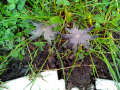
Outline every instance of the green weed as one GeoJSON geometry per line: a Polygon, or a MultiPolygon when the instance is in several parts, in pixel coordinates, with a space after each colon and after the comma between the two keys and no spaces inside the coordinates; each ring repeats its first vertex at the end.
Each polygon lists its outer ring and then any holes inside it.
{"type": "MultiPolygon", "coordinates": [[[[95,26],[95,29],[90,32],[90,34],[97,34],[98,38],[91,42],[90,43],[94,48],[90,50],[92,51],[87,52],[86,53],[84,48],[78,49],[78,50],[77,54],[75,52],[76,58],[73,65],[74,66],[76,61],[88,55],[90,56],[93,66],[93,75],[98,72],[97,71],[93,62],[91,54],[93,54],[105,62],[114,80],[117,81],[116,85],[117,85],[118,89],[120,89],[120,85],[119,87],[118,82],[120,80],[120,74],[118,69],[120,66],[120,55],[119,57],[120,51],[120,39],[118,38],[114,38],[113,33],[120,34],[119,29],[120,31],[120,1],[118,0],[66,0],[16,0],[7,0],[6,2],[2,0],[1,2],[0,0],[0,53],[3,49],[3,51],[10,51],[7,53],[1,53],[0,58],[0,70],[1,68],[0,74],[4,71],[8,64],[10,60],[14,57],[19,57],[20,60],[22,60],[25,54],[24,50],[31,41],[28,41],[29,36],[28,34],[29,30],[27,29],[31,28],[35,28],[28,22],[28,19],[40,21],[46,21],[49,25],[54,24],[60,22],[60,25],[53,30],[56,31],[68,33],[64,30],[64,23],[69,24],[70,28],[71,28],[70,24],[69,23],[73,20],[75,21],[76,25],[82,29],[83,31],[83,28],[87,27],[87,28],[93,25],[95,26]],[[106,56],[106,54],[110,54],[112,58],[114,66],[115,66],[115,72],[106,56]]],[[[34,52],[34,57],[31,59],[35,60],[34,59],[37,54],[37,50],[39,49],[42,51],[44,51],[43,47],[45,42],[41,42],[41,39],[40,42],[31,43],[38,47],[37,48],[36,52],[34,52]]],[[[60,56],[59,50],[56,49],[54,45],[54,49],[55,48],[63,69],[64,78],[65,80],[64,64],[63,66],[62,60],[60,56]]],[[[44,63],[39,71],[40,72],[45,64],[50,54],[49,54],[46,59],[44,63]]],[[[59,37],[53,42],[56,43],[56,42],[60,43],[61,42],[57,39],[61,36],[57,36],[59,37]]],[[[73,66],[67,78],[68,79],[69,77],[74,67],[73,66]]],[[[64,54],[69,56],[69,53],[64,54]]],[[[60,49],[63,47],[62,45],[60,49]]]]}

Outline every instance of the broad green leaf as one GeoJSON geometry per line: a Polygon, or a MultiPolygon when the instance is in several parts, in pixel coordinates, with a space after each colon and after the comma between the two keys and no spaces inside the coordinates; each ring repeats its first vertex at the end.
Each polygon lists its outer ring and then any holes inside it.
{"type": "Polygon", "coordinates": [[[6,0],[10,3],[14,3],[14,0],[6,0]]]}
{"type": "MultiPolygon", "coordinates": [[[[17,21],[17,19],[13,19],[9,21],[10,25],[16,25],[17,21]]],[[[15,26],[11,26],[16,29],[18,27],[15,26]]]]}
{"type": "Polygon", "coordinates": [[[78,2],[80,0],[75,0],[73,1],[78,2]]]}
{"type": "Polygon", "coordinates": [[[22,10],[24,6],[24,4],[20,3],[22,4],[18,4],[17,7],[19,10],[22,10]]]}
{"type": "Polygon", "coordinates": [[[17,6],[18,9],[21,10],[22,10],[25,4],[26,0],[21,0],[19,4],[17,6]]]}
{"type": "Polygon", "coordinates": [[[100,24],[97,22],[96,21],[95,26],[98,30],[99,29],[101,28],[100,24]]]}
{"type": "Polygon", "coordinates": [[[112,16],[114,16],[117,12],[118,11],[112,11],[112,16]]]}
{"type": "Polygon", "coordinates": [[[8,7],[9,10],[13,10],[15,8],[15,4],[13,3],[11,3],[8,7]]]}
{"type": "Polygon", "coordinates": [[[13,34],[15,33],[11,32],[9,33],[9,37],[11,37],[15,35],[13,34]]]}
{"type": "Polygon", "coordinates": [[[57,0],[56,3],[57,4],[61,5],[62,0],[57,0]]]}
{"type": "Polygon", "coordinates": [[[61,25],[63,22],[63,18],[62,20],[59,16],[55,16],[50,19],[50,20],[52,24],[54,24],[60,22],[61,25]]]}
{"type": "Polygon", "coordinates": [[[56,4],[61,5],[70,5],[70,2],[67,0],[57,0],[56,3],[56,4]]]}
{"type": "Polygon", "coordinates": [[[95,17],[96,21],[100,23],[104,23],[104,15],[97,14],[95,17]]]}
{"type": "Polygon", "coordinates": [[[29,19],[26,19],[22,20],[22,22],[18,25],[23,28],[25,28],[23,27],[30,28],[30,24],[28,20],[29,19]]]}
{"type": "Polygon", "coordinates": [[[6,43],[4,41],[0,41],[0,45],[4,45],[6,43]]]}
{"type": "Polygon", "coordinates": [[[6,31],[6,34],[9,34],[11,30],[11,29],[8,28],[6,31]]]}
{"type": "Polygon", "coordinates": [[[70,5],[69,1],[67,0],[63,0],[65,6],[66,5],[70,5]]]}
{"type": "Polygon", "coordinates": [[[23,60],[23,55],[19,53],[19,60],[23,60]]]}
{"type": "Polygon", "coordinates": [[[102,6],[96,6],[99,11],[101,11],[103,9],[102,6]]]}
{"type": "Polygon", "coordinates": [[[22,4],[25,4],[26,0],[20,0],[22,4]]]}
{"type": "Polygon", "coordinates": [[[17,52],[13,52],[12,55],[14,57],[18,57],[18,50],[17,52]]]}
{"type": "Polygon", "coordinates": [[[20,14],[17,10],[13,10],[13,11],[12,15],[15,16],[13,17],[20,16],[20,14]]]}
{"type": "Polygon", "coordinates": [[[102,4],[103,3],[107,6],[108,6],[110,2],[108,1],[110,0],[102,0],[102,4]]]}
{"type": "Polygon", "coordinates": [[[27,10],[24,6],[20,13],[23,13],[25,16],[25,12],[27,12],[27,10]]]}
{"type": "Polygon", "coordinates": [[[4,22],[3,25],[4,26],[7,28],[8,28],[8,22],[4,22]]]}

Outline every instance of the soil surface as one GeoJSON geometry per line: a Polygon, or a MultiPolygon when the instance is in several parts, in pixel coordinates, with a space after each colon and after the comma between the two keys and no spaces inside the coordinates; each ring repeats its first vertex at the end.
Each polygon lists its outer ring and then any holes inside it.
{"type": "MultiPolygon", "coordinates": [[[[59,43],[61,44],[57,43],[55,44],[56,50],[55,48],[51,49],[53,46],[50,47],[48,44],[45,44],[43,48],[45,50],[43,51],[39,50],[38,49],[37,54],[33,61],[32,59],[34,54],[33,54],[31,59],[29,51],[30,53],[35,52],[37,49],[38,48],[34,45],[30,43],[28,46],[28,49],[27,47],[25,48],[26,54],[21,62],[18,58],[12,58],[14,59],[10,60],[9,64],[5,70],[0,76],[0,78],[3,82],[6,81],[10,80],[27,75],[28,73],[32,74],[31,69],[32,68],[36,74],[42,66],[46,59],[47,57],[47,60],[45,64],[42,69],[42,71],[47,70],[51,70],[57,69],[58,73],[59,79],[63,79],[63,72],[61,62],[62,61],[64,67],[66,82],[66,90],[71,90],[72,87],[77,87],[81,90],[90,90],[90,86],[93,85],[95,85],[95,77],[97,77],[105,79],[112,79],[112,78],[106,65],[103,61],[98,58],[93,53],[92,56],[93,61],[91,59],[89,55],[88,55],[84,57],[78,56],[78,59],[76,61],[76,56],[78,54],[75,54],[69,46],[67,46],[61,47],[62,44],[65,43],[66,40],[62,40],[63,42],[59,43]],[[93,74],[93,68],[92,63],[94,63],[94,64],[96,68],[97,73],[93,74]],[[70,76],[69,75],[70,72],[75,61],[74,69],[73,67],[73,69],[70,76]],[[31,68],[30,69],[29,67],[32,62],[31,68]],[[52,53],[51,51],[52,49],[52,53]],[[67,52],[67,56],[66,54],[67,52]]],[[[107,54],[108,58],[111,58],[110,55],[107,54]]],[[[90,52],[87,50],[85,50],[85,52],[90,52]]],[[[95,86],[94,89],[95,90],[95,86]]]]}

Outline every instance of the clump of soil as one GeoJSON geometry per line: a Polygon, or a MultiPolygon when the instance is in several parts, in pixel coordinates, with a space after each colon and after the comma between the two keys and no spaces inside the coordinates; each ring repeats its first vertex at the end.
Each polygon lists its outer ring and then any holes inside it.
{"type": "MultiPolygon", "coordinates": [[[[48,44],[47,44],[43,47],[44,51],[38,50],[37,55],[34,59],[32,63],[32,67],[35,72],[37,73],[45,61],[47,57],[48,57],[48,59],[44,66],[42,70],[51,69],[58,69],[58,73],[59,79],[63,79],[63,72],[61,68],[62,68],[61,62],[57,54],[58,53],[59,53],[60,56],[63,63],[65,73],[66,83],[66,90],[70,90],[71,88],[75,86],[79,88],[80,89],[88,89],[90,85],[94,85],[94,78],[95,78],[93,74],[92,75],[93,71],[92,62],[89,55],[81,59],[79,59],[77,60],[69,78],[68,77],[75,60],[76,57],[74,52],[71,52],[71,50],[67,48],[63,47],[60,48],[61,44],[60,46],[57,42],[56,47],[56,49],[60,51],[58,52],[56,50],[53,50],[49,57],[48,56],[49,54],[51,49],[50,48],[48,44]],[[63,56],[62,52],[63,53],[69,52],[70,51],[69,55],[63,56]],[[68,78],[68,81],[67,79],[68,78]]],[[[0,79],[3,81],[7,81],[13,79],[27,75],[27,74],[32,72],[31,71],[29,68],[29,65],[31,62],[32,61],[28,52],[26,48],[26,56],[22,61],[12,60],[11,61],[7,67],[7,69],[0,75],[0,79]],[[27,60],[25,60],[26,58],[27,56],[27,60]]],[[[108,79],[112,79],[105,63],[96,56],[92,55],[93,61],[96,68],[97,74],[96,72],[96,77],[108,79]]],[[[36,47],[34,45],[30,44],[28,45],[31,52],[33,52],[34,51],[36,47]]]]}

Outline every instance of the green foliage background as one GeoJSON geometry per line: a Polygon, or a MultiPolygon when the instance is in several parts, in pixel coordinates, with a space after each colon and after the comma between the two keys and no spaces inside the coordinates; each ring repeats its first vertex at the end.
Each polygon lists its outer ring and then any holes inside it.
{"type": "MultiPolygon", "coordinates": [[[[29,40],[24,38],[25,35],[28,39],[29,37],[28,32],[29,32],[28,28],[34,28],[28,21],[28,19],[40,21],[45,21],[49,24],[52,24],[60,22],[60,23],[59,27],[54,30],[56,30],[62,32],[64,25],[65,21],[67,24],[73,20],[75,20],[76,25],[80,27],[82,29],[86,27],[94,25],[95,29],[90,33],[93,34],[97,34],[99,37],[95,40],[92,43],[92,48],[94,45],[94,50],[93,48],[91,52],[86,53],[84,49],[81,50],[76,53],[76,56],[79,57],[80,56],[84,57],[88,55],[94,54],[95,55],[105,62],[108,67],[109,70],[112,75],[114,80],[118,82],[120,79],[120,76],[118,68],[120,67],[120,55],[119,57],[120,51],[120,38],[114,38],[113,33],[120,35],[120,1],[118,0],[48,0],[6,0],[8,1],[1,0],[0,3],[0,52],[5,51],[10,51],[9,53],[5,54],[1,54],[0,57],[1,62],[0,69],[2,70],[1,74],[3,72],[5,68],[9,61],[8,57],[19,57],[20,60],[22,60],[25,53],[24,49],[25,49],[29,42],[26,41],[29,40]],[[109,61],[105,55],[106,53],[110,54],[113,60],[114,66],[115,64],[115,72],[113,69],[109,61]],[[105,48],[106,50],[102,49],[105,48]]],[[[39,42],[41,43],[33,43],[37,46],[43,51],[44,42],[39,42]]],[[[97,72],[95,68],[93,62],[93,74],[97,72]]],[[[76,61],[80,58],[76,58],[75,62],[76,61]]],[[[118,89],[119,87],[118,83],[117,82],[118,89]]],[[[57,54],[60,56],[58,52],[57,54]]],[[[91,59],[92,61],[92,56],[91,59]]]]}

